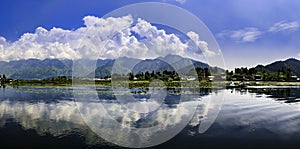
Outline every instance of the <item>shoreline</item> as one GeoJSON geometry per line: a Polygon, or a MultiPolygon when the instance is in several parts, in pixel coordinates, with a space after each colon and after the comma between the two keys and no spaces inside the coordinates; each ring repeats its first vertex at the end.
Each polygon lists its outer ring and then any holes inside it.
{"type": "MultiPolygon", "coordinates": [[[[154,84],[150,81],[122,81],[118,83],[114,82],[113,81],[114,87],[140,88],[138,87],[146,88],[150,86],[152,87],[165,88],[179,88],[177,87],[184,88],[225,88],[231,81],[201,81],[197,82],[193,81],[168,81],[161,83],[154,83],[154,84]]],[[[62,87],[83,86],[90,86],[90,85],[98,87],[111,87],[113,82],[109,81],[102,81],[80,80],[68,80],[63,82],[38,80],[19,80],[7,84],[3,84],[0,86],[10,86],[14,87],[23,86],[47,86],[62,87]]],[[[300,81],[291,82],[277,81],[246,81],[243,83],[247,86],[300,86],[300,81]]],[[[240,81],[233,81],[236,84],[240,83],[240,81]]]]}
{"type": "MultiPolygon", "coordinates": [[[[300,81],[244,81],[244,84],[247,86],[300,86],[300,81]]],[[[233,81],[236,84],[240,83],[240,81],[233,81]]],[[[230,82],[232,81],[226,81],[228,82],[226,83],[230,82]]]]}

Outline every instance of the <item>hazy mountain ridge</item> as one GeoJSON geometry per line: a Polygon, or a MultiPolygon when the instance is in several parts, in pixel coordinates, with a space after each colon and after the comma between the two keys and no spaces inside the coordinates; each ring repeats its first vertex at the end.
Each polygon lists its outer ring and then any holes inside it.
{"type": "MultiPolygon", "coordinates": [[[[114,73],[125,74],[129,73],[131,69],[134,74],[142,72],[160,71],[161,72],[165,70],[186,73],[192,69],[197,67],[206,68],[210,67],[208,64],[179,56],[177,55],[168,55],[164,57],[160,57],[153,59],[147,59],[143,60],[125,57],[123,57],[116,59],[100,59],[96,61],[90,60],[84,60],[86,64],[92,65],[92,64],[96,65],[95,73],[91,73],[86,77],[95,77],[100,78],[111,75],[112,69],[114,66],[114,73]]],[[[0,74],[4,74],[8,77],[15,79],[45,79],[60,76],[72,76],[72,71],[73,61],[65,59],[66,60],[50,59],[41,60],[37,59],[30,59],[26,60],[11,61],[9,62],[0,61],[0,74]]],[[[291,58],[283,61],[276,61],[267,65],[258,65],[254,68],[258,71],[263,72],[261,71],[271,72],[275,73],[279,71],[286,71],[290,68],[292,75],[300,76],[300,61],[293,58],[291,58]]],[[[82,71],[86,71],[83,65],[82,67],[82,71]]]]}
{"type": "MultiPolygon", "coordinates": [[[[125,57],[121,57],[117,59],[101,59],[97,60],[96,65],[94,60],[83,60],[85,64],[91,65],[95,64],[96,68],[95,73],[91,73],[86,77],[95,77],[100,78],[111,75],[112,68],[114,67],[114,73],[125,74],[129,73],[131,69],[134,74],[141,72],[152,71],[159,71],[161,72],[165,70],[171,71],[175,70],[183,72],[188,72],[194,67],[208,68],[210,66],[205,63],[193,60],[176,55],[168,55],[164,57],[160,57],[153,59],[149,59],[143,60],[125,57]]],[[[35,59],[24,60],[12,61],[8,62],[0,61],[0,74],[4,74],[9,77],[15,79],[44,79],[51,78],[59,76],[72,76],[72,72],[73,62],[72,60],[47,59],[43,60],[35,59]]],[[[82,67],[82,71],[86,71],[83,65],[79,67],[82,67]]],[[[79,63],[82,61],[78,61],[79,63]]]]}
{"type": "Polygon", "coordinates": [[[35,59],[27,59],[29,60],[24,60],[5,62],[1,61],[0,64],[0,72],[1,74],[5,74],[9,77],[13,78],[14,79],[42,79],[59,76],[71,76],[72,72],[72,66],[73,62],[70,60],[47,59],[43,60],[35,59]]]}
{"type": "Polygon", "coordinates": [[[300,76],[300,61],[294,58],[289,58],[289,59],[282,61],[276,61],[270,64],[263,66],[264,65],[259,65],[254,68],[260,71],[264,71],[273,72],[275,73],[279,71],[287,71],[289,68],[294,76],[295,75],[300,76]]]}
{"type": "Polygon", "coordinates": [[[190,70],[196,67],[207,68],[209,67],[209,65],[205,63],[193,60],[188,58],[184,58],[180,56],[176,55],[168,55],[164,57],[160,57],[153,59],[147,59],[143,60],[124,57],[119,58],[115,60],[114,61],[114,62],[109,65],[104,65],[100,67],[97,68],[95,72],[95,77],[100,78],[110,75],[109,70],[112,70],[113,66],[114,68],[114,72],[112,73],[122,74],[126,74],[132,71],[135,74],[143,72],[144,74],[146,71],[151,72],[153,71],[158,72],[163,72],[164,70],[171,71],[175,71],[183,73],[189,73],[190,70]]]}

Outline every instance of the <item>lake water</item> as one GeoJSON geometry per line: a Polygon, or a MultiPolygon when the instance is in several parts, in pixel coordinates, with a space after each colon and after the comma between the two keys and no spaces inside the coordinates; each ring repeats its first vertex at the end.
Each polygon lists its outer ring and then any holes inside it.
{"type": "MultiPolygon", "coordinates": [[[[111,140],[129,147],[136,142],[142,145],[160,141],[155,139],[144,142],[135,140],[156,136],[160,137],[166,134],[164,138],[172,137],[150,148],[258,148],[299,148],[300,144],[300,89],[296,87],[290,88],[286,87],[278,88],[256,88],[240,90],[236,89],[222,90],[212,90],[208,89],[188,91],[177,89],[171,89],[164,91],[156,89],[151,91],[155,95],[149,96],[151,90],[143,89],[135,89],[129,90],[137,101],[119,100],[124,95],[117,89],[118,95],[113,96],[112,89],[103,87],[96,88],[98,100],[91,100],[83,101],[74,96],[74,90],[82,91],[82,88],[62,87],[21,87],[15,88],[11,87],[1,88],[0,93],[0,148],[117,148],[123,148],[105,140],[111,140]],[[127,132],[127,128],[135,128],[138,132],[144,128],[162,126],[160,123],[169,124],[160,131],[147,132],[147,135],[142,137],[137,134],[131,134],[127,132]],[[115,119],[119,123],[126,125],[126,129],[119,128],[108,118],[115,119]],[[168,129],[175,128],[179,131],[164,133],[168,129]],[[132,110],[142,114],[131,114],[132,110]],[[158,95],[165,95],[162,100],[155,100],[162,98],[158,95]],[[150,112],[157,113],[149,116],[150,112]],[[126,108],[117,103],[122,103],[126,108]],[[99,108],[98,104],[104,106],[99,108]],[[103,109],[109,112],[104,113],[103,109]],[[186,123],[182,121],[190,120],[186,123]],[[109,113],[110,117],[105,116],[109,113]]],[[[83,90],[87,99],[89,94],[83,90]]]]}

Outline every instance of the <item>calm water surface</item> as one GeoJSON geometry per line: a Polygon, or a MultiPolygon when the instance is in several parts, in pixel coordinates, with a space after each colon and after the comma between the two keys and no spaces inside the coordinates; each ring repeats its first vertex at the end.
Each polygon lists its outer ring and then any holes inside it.
{"type": "MultiPolygon", "coordinates": [[[[225,148],[299,148],[300,144],[300,88],[258,88],[260,89],[236,90],[209,90],[209,89],[187,93],[178,89],[172,89],[168,90],[165,100],[163,101],[164,109],[171,110],[183,103],[189,103],[200,102],[194,116],[187,126],[178,134],[173,138],[166,142],[152,148],[225,148]],[[199,127],[202,121],[206,119],[204,103],[210,100],[212,96],[216,98],[223,98],[224,94],[224,99],[222,108],[213,124],[203,133],[199,133],[199,127]],[[178,94],[194,94],[196,98],[179,102],[178,94]]],[[[122,148],[104,140],[92,131],[86,124],[82,118],[74,101],[73,92],[72,87],[19,87],[17,88],[7,87],[0,90],[0,148],[104,148],[122,148]]],[[[108,107],[116,104],[115,99],[110,88],[97,88],[99,102],[105,103],[108,107]]],[[[133,94],[137,100],[136,102],[149,102],[150,97],[147,89],[132,89],[133,94]]],[[[144,127],[146,124],[139,121],[148,121],[140,118],[129,126],[140,127],[144,127]]]]}

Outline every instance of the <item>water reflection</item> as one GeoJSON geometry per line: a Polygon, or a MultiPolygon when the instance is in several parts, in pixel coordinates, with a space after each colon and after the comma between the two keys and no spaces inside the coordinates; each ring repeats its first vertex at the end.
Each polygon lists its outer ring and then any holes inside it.
{"type": "Polygon", "coordinates": [[[278,101],[282,101],[286,103],[295,103],[300,101],[300,88],[291,86],[275,86],[277,87],[272,87],[260,88],[262,87],[243,89],[230,89],[231,93],[239,94],[244,95],[251,93],[254,93],[258,98],[263,96],[266,95],[270,98],[274,99],[278,101]]]}
{"type": "Polygon", "coordinates": [[[262,94],[271,95],[268,97],[276,99],[280,101],[282,101],[286,103],[292,103],[299,102],[300,100],[300,89],[294,88],[266,88],[262,89],[258,88],[259,89],[252,89],[248,91],[253,92],[258,94],[262,94]]]}
{"type": "MultiPolygon", "coordinates": [[[[179,102],[180,95],[176,89],[170,89],[162,105],[150,100],[149,94],[145,93],[141,94],[136,92],[135,97],[138,99],[148,99],[146,100],[139,100],[136,102],[128,103],[126,108],[119,104],[116,104],[116,99],[112,94],[111,88],[97,88],[99,100],[95,101],[83,101],[74,103],[72,93],[73,88],[63,87],[40,87],[21,87],[17,88],[7,87],[5,91],[0,96],[0,128],[10,124],[12,119],[26,130],[35,130],[41,136],[49,134],[55,137],[61,137],[69,134],[75,131],[88,137],[86,140],[87,144],[97,145],[100,141],[102,144],[104,141],[91,131],[82,118],[82,114],[85,116],[85,120],[96,121],[100,122],[97,130],[101,130],[101,134],[112,134],[111,131],[119,130],[119,136],[122,136],[122,129],[118,128],[118,125],[113,125],[112,120],[116,120],[120,124],[130,127],[139,128],[159,127],[164,128],[172,127],[176,124],[180,124],[184,119],[191,119],[190,111],[194,108],[201,108],[197,113],[197,118],[193,118],[193,125],[199,125],[201,118],[205,117],[205,106],[197,103],[200,102],[207,102],[208,100],[197,98],[201,96],[209,95],[211,90],[205,90],[201,93],[194,91],[194,93],[186,91],[185,94],[188,96],[179,102]],[[146,109],[146,112],[136,113],[137,108],[146,109]],[[114,119],[105,119],[107,114],[107,111],[114,119]],[[158,111],[153,109],[158,106],[162,109],[158,111]],[[99,108],[99,102],[104,106],[99,108]],[[149,113],[147,111],[154,111],[149,113]],[[168,119],[164,118],[171,117],[168,119]]],[[[139,139],[137,135],[132,134],[130,137],[121,137],[110,136],[126,143],[136,143],[139,139]]],[[[151,128],[151,131],[146,131],[150,134],[142,134],[148,136],[160,133],[151,128]]],[[[179,127],[185,127],[186,123],[173,128],[181,130],[179,127]]],[[[75,89],[81,90],[80,87],[75,89]]],[[[89,93],[84,94],[89,96],[89,93]]]]}
{"type": "MultiPolygon", "coordinates": [[[[84,136],[85,139],[79,140],[81,145],[85,143],[85,146],[101,144],[102,147],[104,145],[115,146],[106,142],[95,134],[86,126],[73,101],[72,92],[71,88],[44,87],[38,86],[40,87],[21,87],[17,88],[7,87],[5,91],[0,94],[0,130],[5,134],[14,134],[15,129],[21,129],[19,133],[24,133],[29,134],[18,138],[21,140],[14,140],[17,142],[24,142],[23,145],[29,145],[29,148],[33,148],[30,143],[33,139],[37,140],[36,145],[44,143],[43,138],[47,137],[49,140],[55,140],[59,144],[71,144],[58,138],[73,138],[75,141],[77,137],[84,136]],[[36,134],[41,137],[35,137],[36,134]],[[30,131],[34,129],[34,132],[30,131]],[[21,141],[26,140],[28,141],[21,141]]],[[[10,142],[7,136],[0,136],[2,144],[5,142],[10,142]]],[[[19,144],[17,143],[13,143],[8,145],[9,146],[19,144]]],[[[51,141],[48,143],[51,147],[51,141]]],[[[78,146],[79,148],[83,146],[78,146]]]]}
{"type": "Polygon", "coordinates": [[[276,140],[287,139],[299,139],[300,127],[299,129],[300,121],[300,115],[299,111],[300,109],[300,105],[296,103],[294,104],[284,104],[277,100],[283,97],[288,97],[287,94],[292,95],[299,92],[299,89],[289,89],[285,90],[278,89],[274,90],[264,89],[252,89],[248,90],[242,90],[244,91],[237,90],[233,93],[227,94],[223,108],[216,123],[220,127],[227,128],[231,132],[223,131],[219,132],[227,137],[236,137],[238,136],[243,137],[243,135],[252,139],[256,138],[276,140]],[[292,137],[299,136],[296,138],[292,137]],[[231,135],[227,135],[230,133],[231,135]]]}
{"type": "MultiPolygon", "coordinates": [[[[0,92],[0,131],[3,134],[14,134],[13,131],[18,127],[12,124],[17,124],[25,131],[33,130],[42,138],[50,134],[52,138],[65,138],[71,135],[77,135],[86,139],[81,140],[85,148],[90,147],[94,148],[101,147],[111,148],[116,146],[107,142],[98,136],[86,125],[87,121],[96,122],[94,126],[99,132],[108,136],[125,144],[129,143],[141,143],[140,135],[133,133],[124,138],[124,134],[128,134],[124,128],[140,128],[145,129],[157,126],[163,128],[174,127],[184,119],[188,119],[191,116],[191,119],[187,126],[181,125],[178,127],[186,127],[176,137],[163,144],[153,147],[156,148],[162,148],[171,146],[184,147],[188,144],[195,144],[190,148],[197,148],[207,145],[208,148],[232,146],[233,142],[244,142],[247,146],[256,147],[263,144],[269,147],[277,147],[281,145],[285,147],[293,147],[300,144],[297,142],[300,137],[300,105],[297,101],[300,95],[300,89],[295,88],[291,89],[260,89],[228,90],[213,90],[207,89],[196,92],[190,92],[186,91],[185,94],[200,98],[188,98],[178,103],[179,93],[174,89],[169,90],[166,98],[158,111],[153,110],[157,105],[156,101],[148,100],[151,98],[147,92],[138,92],[145,89],[134,89],[136,99],[147,99],[129,103],[125,109],[121,104],[116,104],[116,99],[111,94],[112,90],[109,88],[97,87],[97,97],[101,100],[89,101],[82,101],[74,103],[74,98],[72,94],[73,89],[66,87],[24,87],[14,88],[7,86],[4,92],[0,92]],[[224,103],[210,102],[214,96],[216,99],[222,98],[225,93],[225,98],[224,103]],[[220,108],[219,104],[223,104],[220,113],[214,117],[206,115],[213,115],[214,109],[220,108]],[[147,114],[142,112],[137,113],[130,109],[140,110],[134,106],[141,108],[146,111],[154,111],[147,114]],[[204,127],[209,120],[216,118],[209,129],[204,127]],[[189,111],[191,107],[196,107],[195,115],[189,115],[189,111]],[[112,135],[115,130],[119,130],[120,136],[112,135]],[[126,127],[121,128],[116,124],[121,124],[126,127]],[[104,117],[109,113],[111,118],[104,117]],[[81,116],[86,116],[84,121],[81,116]],[[174,116],[169,117],[170,113],[174,116]]],[[[160,132],[153,129],[142,134],[145,136],[151,136],[160,132]]],[[[31,133],[24,138],[19,138],[26,140],[38,139],[31,133]]],[[[64,140],[60,140],[61,148],[63,148],[63,144],[69,144],[64,140]]],[[[3,135],[0,142],[7,141],[3,135]]],[[[234,144],[239,147],[245,147],[242,145],[234,144]]]]}
{"type": "MultiPolygon", "coordinates": [[[[131,89],[123,88],[115,88],[108,90],[91,86],[79,89],[75,86],[74,96],[75,96],[77,106],[85,121],[94,132],[103,138],[118,145],[128,147],[147,147],[160,144],[172,138],[185,128],[193,117],[195,112],[199,112],[197,116],[201,115],[203,124],[199,128],[199,132],[205,132],[211,125],[217,116],[222,102],[217,102],[224,99],[222,98],[213,99],[210,95],[211,100],[202,100],[202,96],[209,94],[208,92],[204,93],[199,92],[197,89],[183,88],[177,89],[179,88],[135,88],[131,89]],[[103,96],[103,92],[108,93],[108,96],[103,96]],[[195,111],[201,106],[202,110],[195,111]],[[112,93],[114,97],[110,97],[112,93]]],[[[195,124],[197,119],[193,119],[195,124]]],[[[200,122],[198,118],[198,125],[200,122]]]]}

